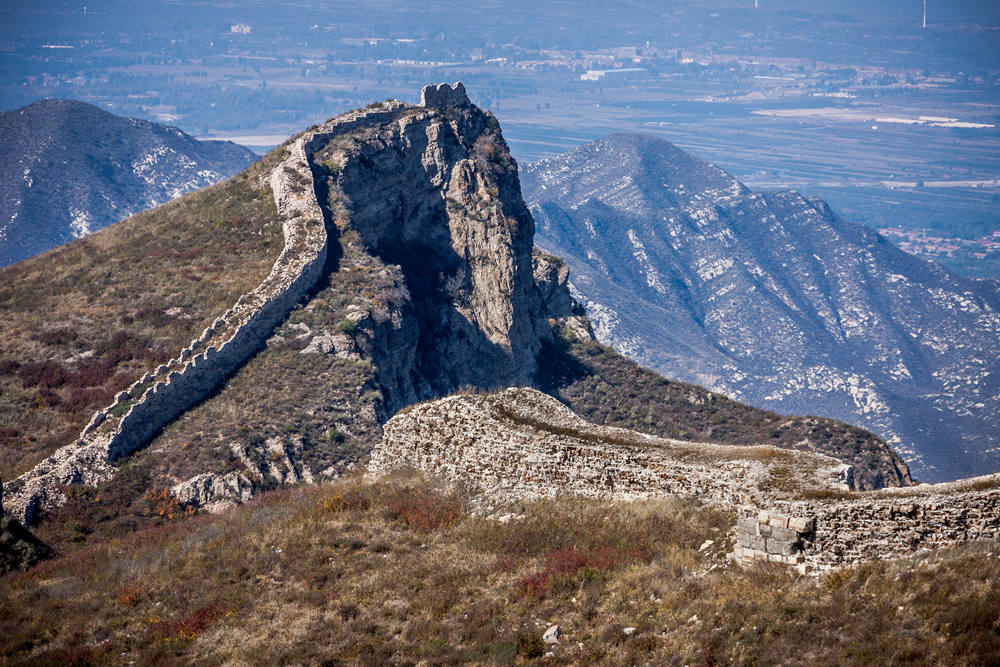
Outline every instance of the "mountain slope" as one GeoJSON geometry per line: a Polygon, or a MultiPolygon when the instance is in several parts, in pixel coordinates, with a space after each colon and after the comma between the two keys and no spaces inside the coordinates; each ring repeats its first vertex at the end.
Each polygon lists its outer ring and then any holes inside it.
{"type": "Polygon", "coordinates": [[[0,221],[0,266],[8,265],[87,234],[176,197],[220,181],[249,165],[257,157],[249,150],[230,142],[198,141],[178,129],[146,121],[119,117],[89,104],[73,100],[44,100],[16,110],[0,113],[0,221]]]}
{"type": "Polygon", "coordinates": [[[0,301],[14,316],[1,323],[7,339],[16,342],[2,362],[8,424],[3,449],[6,475],[21,475],[4,486],[9,510],[23,520],[41,517],[40,536],[57,545],[73,540],[69,525],[104,536],[150,520],[150,513],[222,508],[275,486],[337,477],[368,454],[388,417],[413,402],[468,388],[485,389],[536,384],[590,419],[663,435],[736,444],[770,443],[828,453],[854,466],[860,488],[910,483],[905,465],[873,434],[828,420],[796,419],[733,403],[697,387],[663,380],[591,341],[587,321],[576,313],[568,293],[566,268],[558,259],[533,251],[534,223],[521,198],[517,170],[494,118],[471,104],[460,87],[425,90],[424,104],[381,103],[341,116],[296,136],[234,179],[114,226],[91,237],[0,272],[6,286],[0,301]],[[160,401],[229,344],[211,337],[233,325],[226,306],[252,303],[249,290],[298,242],[287,232],[279,259],[272,243],[289,201],[315,210],[324,234],[325,263],[311,288],[286,301],[285,322],[256,328],[241,347],[240,363],[178,399],[177,419],[125,450],[99,447],[105,426],[125,424],[138,407],[160,401]],[[95,355],[108,372],[97,376],[96,413],[80,440],[72,440],[87,421],[85,409],[62,416],[87,376],[80,371],[95,355]],[[230,247],[253,250],[245,259],[203,242],[223,229],[230,247]],[[136,292],[144,294],[143,315],[120,310],[136,292]],[[87,328],[72,335],[57,328],[63,318],[87,328]],[[63,430],[50,429],[44,441],[35,435],[58,417],[63,430]],[[206,255],[215,279],[199,281],[206,255]],[[71,318],[86,302],[89,322],[71,318]],[[104,458],[73,459],[82,450],[104,458]],[[159,264],[140,259],[155,250],[159,264]],[[35,359],[51,363],[42,370],[30,365],[35,359]],[[32,290],[46,295],[46,302],[30,298],[32,290]],[[249,206],[229,212],[225,203],[249,206]],[[159,238],[165,224],[173,236],[159,238]]]}
{"type": "Polygon", "coordinates": [[[0,270],[0,308],[4,341],[0,359],[0,475],[5,481],[24,472],[78,435],[93,413],[146,372],[171,358],[240,296],[263,280],[282,248],[282,226],[277,216],[270,186],[262,176],[274,168],[274,156],[263,159],[233,179],[183,197],[83,238],[0,270]]]}
{"type": "Polygon", "coordinates": [[[939,266],[907,255],[864,227],[841,220],[822,203],[789,191],[754,194],[722,171],[648,135],[615,135],[527,168],[523,178],[525,196],[538,223],[538,244],[565,258],[573,273],[573,282],[602,340],[668,377],[701,384],[752,404],[792,414],[820,414],[871,428],[901,450],[921,480],[941,480],[1000,470],[1000,361],[1000,297],[993,283],[962,279],[939,266]]]}

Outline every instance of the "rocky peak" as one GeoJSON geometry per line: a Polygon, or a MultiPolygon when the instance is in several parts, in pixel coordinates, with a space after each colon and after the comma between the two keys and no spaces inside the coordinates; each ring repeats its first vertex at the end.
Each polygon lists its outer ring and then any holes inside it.
{"type": "MultiPolygon", "coordinates": [[[[533,258],[534,222],[521,197],[517,168],[494,117],[471,103],[461,83],[424,87],[421,106],[400,105],[382,122],[336,137],[315,152],[314,162],[336,172],[330,182],[329,213],[349,244],[354,232],[365,252],[400,270],[407,298],[396,300],[397,309],[381,328],[372,331],[370,354],[386,391],[390,410],[467,385],[488,388],[531,383],[542,340],[551,335],[546,303],[561,303],[554,294],[543,295],[535,279],[533,258]]],[[[567,289],[556,275],[546,291],[567,289]]]]}
{"type": "Polygon", "coordinates": [[[131,215],[159,205],[181,195],[215,183],[238,172],[256,159],[253,151],[230,142],[197,140],[175,127],[115,115],[87,103],[71,100],[43,100],[19,109],[0,112],[0,201],[0,266],[11,264],[56,246],[87,235],[131,215]]]}
{"type": "Polygon", "coordinates": [[[525,171],[525,188],[530,200],[558,200],[579,205],[594,199],[608,206],[653,213],[663,208],[701,204],[718,204],[749,191],[734,178],[716,166],[695,158],[663,139],[645,133],[617,133],[560,155],[531,165],[525,171]]]}

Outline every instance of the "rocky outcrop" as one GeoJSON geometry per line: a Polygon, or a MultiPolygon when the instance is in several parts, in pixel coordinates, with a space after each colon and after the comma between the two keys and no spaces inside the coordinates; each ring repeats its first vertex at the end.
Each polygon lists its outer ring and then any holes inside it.
{"type": "Polygon", "coordinates": [[[393,316],[371,333],[372,345],[361,352],[377,367],[390,414],[411,402],[445,394],[463,385],[491,388],[530,383],[536,368],[536,355],[543,339],[551,335],[545,303],[534,278],[533,251],[534,223],[521,198],[517,170],[494,117],[471,104],[461,84],[425,87],[420,107],[402,107],[392,121],[335,140],[317,152],[316,163],[328,165],[337,173],[331,191],[345,228],[358,234],[364,250],[401,269],[404,293],[391,299],[393,316]]]}
{"type": "Polygon", "coordinates": [[[471,102],[464,86],[461,82],[456,82],[453,86],[446,83],[425,86],[422,90],[420,97],[420,106],[443,109],[451,107],[471,106],[471,102]]]}

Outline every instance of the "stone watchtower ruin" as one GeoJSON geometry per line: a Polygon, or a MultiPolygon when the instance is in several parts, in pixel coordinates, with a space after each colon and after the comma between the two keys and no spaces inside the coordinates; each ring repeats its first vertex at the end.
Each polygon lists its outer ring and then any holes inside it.
{"type": "Polygon", "coordinates": [[[445,83],[424,86],[421,92],[420,106],[434,108],[444,108],[460,106],[470,106],[471,102],[464,86],[460,81],[452,85],[445,83]]]}

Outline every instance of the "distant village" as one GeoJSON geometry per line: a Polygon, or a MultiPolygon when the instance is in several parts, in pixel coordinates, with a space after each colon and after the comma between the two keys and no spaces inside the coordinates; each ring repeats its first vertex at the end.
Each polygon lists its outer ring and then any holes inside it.
{"type": "Polygon", "coordinates": [[[1000,230],[994,231],[991,235],[972,240],[952,237],[943,237],[928,229],[904,229],[900,227],[879,228],[878,232],[905,251],[919,256],[936,259],[945,258],[959,258],[981,260],[1000,258],[1000,230]]]}

